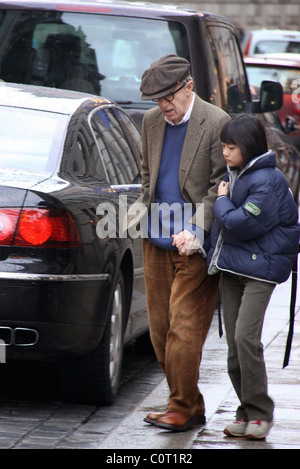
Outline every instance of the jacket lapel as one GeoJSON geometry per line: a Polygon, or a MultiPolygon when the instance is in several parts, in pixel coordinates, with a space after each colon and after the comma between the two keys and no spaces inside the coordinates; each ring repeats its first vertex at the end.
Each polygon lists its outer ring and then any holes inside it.
{"type": "Polygon", "coordinates": [[[163,116],[161,111],[152,126],[151,143],[151,150],[150,154],[152,159],[149,159],[150,181],[150,201],[152,202],[155,196],[155,191],[158,175],[160,164],[162,149],[165,135],[166,123],[163,116]]]}
{"type": "Polygon", "coordinates": [[[195,100],[193,108],[188,125],[184,144],[182,152],[179,174],[179,182],[181,190],[182,191],[190,168],[195,156],[199,146],[201,140],[206,129],[201,125],[204,121],[205,117],[201,104],[201,99],[197,96],[195,96],[195,100]]]}

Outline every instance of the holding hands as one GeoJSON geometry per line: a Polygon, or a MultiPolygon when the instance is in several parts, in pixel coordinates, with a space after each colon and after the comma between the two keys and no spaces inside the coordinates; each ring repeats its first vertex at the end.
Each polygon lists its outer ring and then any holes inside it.
{"type": "Polygon", "coordinates": [[[201,246],[200,240],[187,230],[184,230],[179,233],[175,235],[171,236],[173,237],[173,246],[176,246],[178,250],[180,255],[184,255],[188,256],[194,254],[198,252],[201,246]]]}
{"type": "MultiPolygon", "coordinates": [[[[201,243],[200,240],[187,230],[184,230],[177,234],[172,235],[173,239],[173,246],[176,246],[180,255],[184,255],[189,256],[193,254],[198,253],[201,247],[201,243]]],[[[229,191],[229,182],[221,181],[218,187],[218,197],[223,196],[227,196],[229,191]]]]}
{"type": "MultiPolygon", "coordinates": [[[[180,255],[184,255],[189,256],[193,254],[198,253],[201,247],[201,243],[200,240],[187,230],[184,230],[177,234],[172,235],[173,239],[173,246],[176,246],[180,255]]],[[[218,187],[218,196],[227,196],[229,191],[229,182],[221,181],[218,187]]]]}

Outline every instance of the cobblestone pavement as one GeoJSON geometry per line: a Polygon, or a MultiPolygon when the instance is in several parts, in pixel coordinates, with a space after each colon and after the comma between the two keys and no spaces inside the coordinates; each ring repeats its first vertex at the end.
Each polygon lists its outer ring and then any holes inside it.
{"type": "Polygon", "coordinates": [[[34,363],[27,366],[23,364],[5,369],[8,363],[0,365],[0,377],[2,384],[0,398],[0,449],[89,449],[98,448],[105,437],[109,434],[143,397],[153,389],[162,380],[162,374],[153,356],[137,352],[134,346],[126,347],[123,371],[123,382],[116,401],[112,406],[100,407],[63,403],[53,392],[53,381],[57,379],[55,370],[48,365],[44,365],[45,369],[41,370],[40,366],[34,363]]]}

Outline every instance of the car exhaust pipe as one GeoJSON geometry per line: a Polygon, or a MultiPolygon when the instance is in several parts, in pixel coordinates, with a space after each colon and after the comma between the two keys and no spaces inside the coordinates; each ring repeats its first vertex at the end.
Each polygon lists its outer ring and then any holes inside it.
{"type": "Polygon", "coordinates": [[[36,345],[39,339],[39,333],[35,329],[19,327],[15,328],[4,326],[0,326],[0,338],[7,347],[12,345],[17,346],[32,346],[36,345]]]}

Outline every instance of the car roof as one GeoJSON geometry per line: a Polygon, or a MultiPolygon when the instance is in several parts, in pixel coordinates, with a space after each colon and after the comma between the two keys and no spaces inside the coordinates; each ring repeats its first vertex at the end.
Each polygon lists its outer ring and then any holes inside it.
{"type": "Polygon", "coordinates": [[[228,19],[215,13],[201,11],[189,8],[185,8],[181,5],[161,4],[149,2],[133,2],[126,0],[64,0],[60,1],[54,0],[16,0],[0,1],[0,9],[18,9],[22,8],[27,9],[51,9],[66,12],[74,12],[108,14],[114,14],[118,15],[127,14],[132,16],[153,18],[167,18],[169,15],[173,17],[179,17],[200,16],[218,20],[229,25],[234,26],[228,19]]]}
{"type": "Polygon", "coordinates": [[[273,29],[262,29],[258,30],[253,30],[248,33],[255,37],[264,38],[268,38],[276,40],[282,40],[282,38],[293,39],[299,39],[300,35],[300,31],[289,30],[273,29]]]}
{"type": "Polygon", "coordinates": [[[10,8],[18,7],[25,8],[33,8],[54,9],[64,11],[89,12],[90,13],[111,13],[121,9],[140,11],[147,10],[171,11],[175,14],[179,9],[181,13],[185,11],[187,16],[195,13],[195,11],[181,7],[169,5],[150,3],[152,2],[139,2],[137,3],[125,0],[117,0],[119,1],[111,0],[65,0],[60,1],[54,0],[10,0],[9,2],[5,1],[0,2],[1,7],[10,8]]]}
{"type": "MultiPolygon", "coordinates": [[[[281,54],[272,53],[268,54],[261,54],[258,56],[253,57],[249,56],[243,58],[246,65],[278,66],[282,67],[291,68],[300,68],[300,54],[297,54],[299,56],[299,60],[295,60],[289,57],[285,58],[284,55],[290,56],[287,54],[281,54]]],[[[295,56],[296,54],[289,54],[295,56]]]]}
{"type": "Polygon", "coordinates": [[[0,82],[0,106],[18,107],[45,111],[58,113],[67,115],[72,114],[84,103],[92,105],[111,104],[111,101],[101,97],[79,92],[31,85],[28,85],[0,82]]]}

